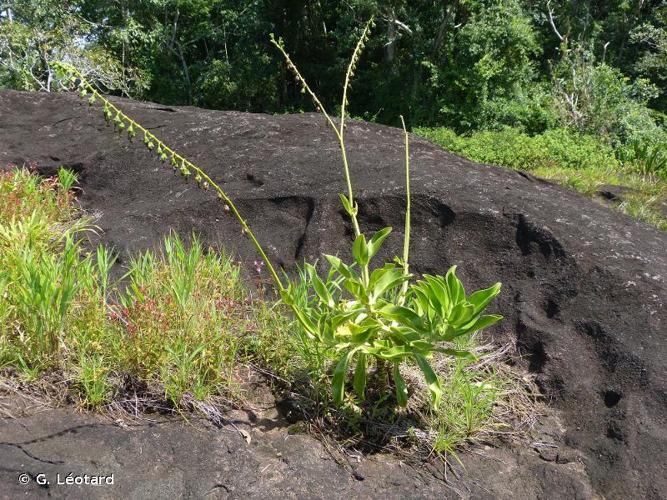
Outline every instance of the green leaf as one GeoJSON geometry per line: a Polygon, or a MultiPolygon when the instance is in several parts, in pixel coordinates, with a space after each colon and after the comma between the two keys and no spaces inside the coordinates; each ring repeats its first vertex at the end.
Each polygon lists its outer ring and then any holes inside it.
{"type": "Polygon", "coordinates": [[[418,329],[422,329],[422,318],[412,310],[407,307],[390,304],[388,304],[378,309],[378,311],[383,317],[407,326],[418,329]]]}
{"type": "Polygon", "coordinates": [[[473,293],[469,296],[467,300],[475,307],[474,311],[474,315],[481,313],[490,302],[499,294],[501,287],[501,283],[498,282],[492,286],[486,289],[480,290],[473,293]]]}
{"type": "Polygon", "coordinates": [[[387,238],[393,229],[390,227],[386,227],[376,232],[371,239],[368,244],[369,260],[373,257],[381,247],[386,238],[387,238]]]}
{"type": "Polygon", "coordinates": [[[325,255],[324,256],[330,264],[333,269],[334,269],[346,278],[352,278],[353,274],[349,267],[344,263],[343,263],[341,259],[335,256],[331,255],[325,255]]]}
{"type": "Polygon", "coordinates": [[[352,215],[352,206],[349,200],[344,194],[340,193],[339,196],[341,202],[346,212],[350,215],[352,215]]]}
{"type": "Polygon", "coordinates": [[[422,288],[433,308],[439,315],[444,317],[451,306],[451,302],[444,278],[440,276],[424,275],[424,280],[422,288]]]}
{"type": "Polygon", "coordinates": [[[446,274],[445,279],[449,292],[449,296],[453,306],[459,302],[465,299],[465,291],[463,286],[461,282],[456,275],[457,266],[455,265],[450,268],[446,274]]]}
{"type": "Polygon", "coordinates": [[[400,372],[400,368],[399,367],[400,363],[394,361],[393,366],[393,379],[394,379],[397,402],[400,407],[406,407],[408,399],[408,393],[406,384],[400,372]]]}
{"type": "Polygon", "coordinates": [[[481,316],[473,323],[470,326],[466,325],[461,334],[466,334],[473,333],[487,327],[492,325],[503,319],[503,316],[494,314],[490,315],[485,315],[481,316]]]}
{"type": "Polygon", "coordinates": [[[413,353],[412,351],[405,346],[399,345],[398,346],[388,347],[383,347],[375,351],[376,356],[382,359],[388,360],[392,360],[398,358],[403,358],[413,353]]]}
{"type": "Polygon", "coordinates": [[[384,267],[374,270],[371,274],[369,282],[369,295],[373,301],[374,301],[385,293],[385,291],[390,290],[404,282],[407,278],[401,270],[396,268],[395,264],[385,264],[384,267]]]}
{"type": "Polygon", "coordinates": [[[424,356],[415,352],[413,355],[424,376],[428,386],[429,391],[431,395],[431,404],[434,409],[438,407],[442,397],[442,388],[439,379],[424,356]]]}
{"type": "Polygon", "coordinates": [[[343,356],[341,358],[336,365],[333,373],[332,382],[332,390],[334,402],[337,405],[341,405],[344,398],[345,388],[345,380],[347,373],[349,363],[353,356],[356,350],[351,350],[343,356]]]}
{"type": "Polygon", "coordinates": [[[473,318],[474,306],[465,302],[459,302],[453,309],[447,319],[449,323],[455,326],[459,326],[463,325],[467,323],[473,318]]]}
{"type": "Polygon", "coordinates": [[[347,279],[344,283],[344,287],[358,300],[363,302],[367,298],[364,287],[355,279],[347,279]]]}
{"type": "Polygon", "coordinates": [[[446,348],[442,349],[437,349],[438,351],[451,356],[464,359],[471,361],[476,361],[477,359],[475,355],[469,351],[463,350],[451,349],[446,348]]]}
{"type": "Polygon", "coordinates": [[[355,369],[354,379],[353,383],[355,392],[361,401],[365,401],[365,391],[367,379],[367,355],[361,351],[357,357],[357,361],[355,369]]]}
{"type": "Polygon", "coordinates": [[[335,305],[334,301],[329,291],[323,281],[317,275],[313,275],[312,280],[313,288],[318,296],[324,304],[326,304],[328,308],[333,308],[335,305]]]}
{"type": "Polygon", "coordinates": [[[352,253],[355,260],[361,267],[365,267],[368,263],[370,259],[368,246],[364,234],[359,234],[355,239],[352,248],[352,253]]]}
{"type": "Polygon", "coordinates": [[[294,304],[290,304],[291,307],[295,315],[308,334],[310,334],[312,337],[319,338],[319,330],[317,327],[308,316],[307,314],[294,304]]]}

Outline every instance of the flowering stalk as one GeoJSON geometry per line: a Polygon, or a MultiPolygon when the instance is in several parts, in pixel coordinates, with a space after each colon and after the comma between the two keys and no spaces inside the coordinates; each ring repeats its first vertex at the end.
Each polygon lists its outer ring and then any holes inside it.
{"type": "MultiPolygon", "coordinates": [[[[370,36],[370,30],[374,23],[373,17],[366,24],[356,45],[346,72],[341,105],[341,116],[338,126],[332,119],[317,96],[312,90],[291,59],[285,48],[282,38],[276,39],[272,33],[270,37],[271,43],[280,51],[284,58],[288,68],[293,74],[301,88],[302,93],[307,93],[313,101],[317,110],[322,113],[333,130],[339,142],[342,158],[344,173],[348,192],[347,196],[339,194],[341,201],[352,222],[355,237],[359,237],[361,233],[357,217],[358,207],[354,199],[353,190],[347,156],[347,150],[345,142],[345,128],[346,108],[348,104],[347,93],[349,87],[363,49],[370,36]]],[[[364,280],[368,283],[369,275],[368,264],[361,267],[364,280]]]]}
{"type": "MultiPolygon", "coordinates": [[[[405,148],[405,171],[406,193],[406,208],[404,230],[404,241],[403,256],[402,260],[404,276],[407,278],[409,275],[409,249],[411,222],[411,204],[410,179],[409,137],[402,114],[400,117],[404,134],[405,148]]],[[[409,283],[406,278],[402,285],[399,297],[399,304],[403,306],[408,289],[409,283]]]]}
{"type": "Polygon", "coordinates": [[[200,188],[207,190],[211,189],[216,192],[218,197],[224,204],[225,211],[231,211],[241,225],[243,234],[249,237],[268,269],[279,291],[285,290],[283,284],[265,252],[246,221],[241,215],[233,201],[205,171],[184,157],[168,146],[140,124],[128,116],[93,87],[78,69],[68,64],[58,61],[54,66],[68,76],[72,82],[78,81],[79,95],[84,98],[89,95],[88,100],[89,105],[95,104],[98,100],[102,103],[105,120],[111,123],[121,132],[125,129],[131,141],[138,134],[142,134],[144,143],[149,150],[157,155],[162,162],[169,160],[174,171],[179,171],[183,177],[187,179],[194,173],[194,178],[200,188]]]}

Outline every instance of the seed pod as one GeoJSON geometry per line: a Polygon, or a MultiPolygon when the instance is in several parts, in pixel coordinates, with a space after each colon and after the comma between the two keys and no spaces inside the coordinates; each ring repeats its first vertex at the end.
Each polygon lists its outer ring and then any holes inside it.
{"type": "Polygon", "coordinates": [[[86,93],[88,93],[86,88],[82,88],[80,92],[80,97],[83,98],[88,94],[86,93]]]}
{"type": "Polygon", "coordinates": [[[166,153],[162,152],[159,157],[161,162],[166,162],[167,158],[167,157],[166,153]]]}
{"type": "Polygon", "coordinates": [[[131,140],[136,136],[136,132],[134,128],[134,124],[132,123],[130,123],[130,125],[127,130],[127,133],[130,140],[131,140]]]}
{"type": "Polygon", "coordinates": [[[204,181],[202,184],[202,188],[205,190],[209,190],[210,185],[209,184],[207,181],[204,181]]]}
{"type": "Polygon", "coordinates": [[[202,178],[200,174],[198,172],[195,177],[195,180],[198,185],[201,185],[202,182],[202,178]]]}
{"type": "Polygon", "coordinates": [[[96,101],[96,98],[94,94],[88,99],[88,103],[91,107],[96,101]]]}
{"type": "MultiPolygon", "coordinates": [[[[230,209],[229,205],[225,204],[223,208],[224,211],[226,212],[230,212],[230,209]]],[[[222,198],[222,195],[219,196],[222,198]]]]}

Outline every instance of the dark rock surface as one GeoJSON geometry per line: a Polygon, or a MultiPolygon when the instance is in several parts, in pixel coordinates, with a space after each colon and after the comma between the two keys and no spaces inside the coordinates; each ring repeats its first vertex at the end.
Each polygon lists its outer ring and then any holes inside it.
{"type": "MultiPolygon", "coordinates": [[[[514,339],[563,425],[557,444],[568,452],[559,454],[537,445],[537,451],[487,450],[482,459],[471,453],[464,461],[471,478],[461,494],[493,498],[665,498],[667,494],[666,368],[667,304],[667,236],[572,192],[524,174],[471,163],[418,138],[412,138],[413,191],[412,268],[417,272],[439,273],[458,263],[461,277],[469,289],[500,280],[505,285],[497,308],[507,318],[491,332],[500,340],[514,339]]],[[[120,100],[127,113],[209,172],[232,195],[275,261],[289,268],[303,259],[316,259],[322,251],[345,254],[351,232],[336,197],[344,188],[337,145],[321,117],[313,114],[274,116],[166,107],[120,100]]],[[[117,137],[106,128],[101,114],[72,96],[0,92],[0,164],[34,161],[45,174],[64,164],[80,173],[83,206],[98,214],[103,239],[123,255],[155,245],[167,231],[198,232],[207,242],[221,244],[249,264],[256,258],[250,245],[213,196],[171,174],[139,145],[117,137]]],[[[360,204],[360,219],[365,230],[394,226],[383,256],[400,253],[404,210],[402,133],[396,129],[355,121],[348,126],[349,157],[360,204]]],[[[367,490],[344,489],[350,475],[332,464],[319,464],[315,496],[385,496],[386,477],[395,477],[391,464],[367,490]]],[[[223,438],[202,431],[201,446],[191,437],[196,454],[181,457],[196,468],[223,438]]],[[[298,478],[287,477],[281,483],[267,482],[253,494],[272,496],[271,483],[295,496],[305,496],[298,478]]],[[[118,447],[119,457],[136,452],[132,444],[114,436],[122,430],[107,428],[101,449],[118,447]]],[[[186,495],[199,496],[203,483],[185,476],[194,473],[188,464],[178,485],[186,495]]],[[[58,414],[41,422],[28,439],[58,431],[58,414]]],[[[262,460],[237,452],[238,474],[245,475],[262,460]]],[[[442,495],[432,482],[412,496],[442,495]]],[[[191,428],[160,435],[165,448],[178,432],[190,436],[191,428]]],[[[13,469],[0,458],[0,482],[13,469]]],[[[54,455],[66,456],[70,440],[64,440],[54,455]]],[[[73,454],[89,441],[77,435],[81,445],[70,449],[73,454]]],[[[304,453],[314,453],[314,442],[304,447],[304,453]]],[[[411,496],[397,485],[396,496],[411,496]]],[[[171,467],[182,467],[174,457],[171,467]]]]}
{"type": "Polygon", "coordinates": [[[401,499],[418,498],[441,499],[470,498],[558,498],[583,500],[596,497],[575,451],[569,450],[564,456],[562,446],[551,456],[542,457],[533,450],[509,450],[486,447],[462,456],[467,470],[456,463],[447,483],[441,479],[442,471],[407,464],[390,455],[379,454],[337,464],[322,443],[308,435],[290,433],[287,422],[277,413],[273,405],[262,411],[232,411],[227,416],[231,423],[218,429],[205,422],[160,418],[131,422],[105,420],[65,409],[45,410],[25,417],[0,419],[0,498],[11,500],[23,497],[138,499],[171,498],[380,498],[401,499]],[[87,475],[113,476],[113,485],[66,485],[69,474],[73,479],[87,475]],[[17,480],[21,474],[29,474],[25,485],[17,480]],[[242,429],[251,438],[249,443],[241,433],[242,429]]]}
{"type": "Polygon", "coordinates": [[[627,194],[631,194],[636,191],[636,190],[627,186],[608,184],[607,185],[599,186],[595,194],[603,200],[610,202],[619,203],[624,201],[627,194]]]}

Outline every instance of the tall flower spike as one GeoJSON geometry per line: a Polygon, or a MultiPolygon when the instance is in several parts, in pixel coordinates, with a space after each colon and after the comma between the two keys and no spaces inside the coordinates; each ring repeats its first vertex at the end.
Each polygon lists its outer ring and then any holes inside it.
{"type": "Polygon", "coordinates": [[[191,169],[200,174],[203,179],[207,179],[203,184],[203,189],[213,187],[227,206],[231,208],[235,216],[246,231],[253,244],[263,260],[267,262],[267,266],[276,285],[281,293],[284,289],[282,281],[268,259],[264,250],[255,236],[249,229],[247,224],[241,217],[233,203],[218,185],[208,180],[205,173],[191,162],[187,162],[183,157],[163,144],[159,139],[123,113],[103,95],[97,92],[80,72],[72,66],[66,63],[54,61],[53,65],[62,72],[71,84],[71,88],[76,88],[80,91],[91,92],[97,100],[102,102],[104,118],[120,130],[130,126],[135,133],[139,129],[144,135],[144,141],[148,149],[154,149],[157,143],[160,151],[155,151],[158,157],[163,161],[170,159],[170,164],[186,178],[192,175],[191,169]]]}

